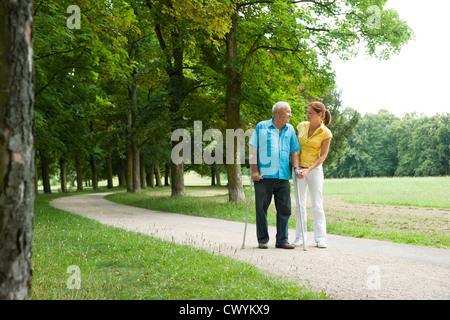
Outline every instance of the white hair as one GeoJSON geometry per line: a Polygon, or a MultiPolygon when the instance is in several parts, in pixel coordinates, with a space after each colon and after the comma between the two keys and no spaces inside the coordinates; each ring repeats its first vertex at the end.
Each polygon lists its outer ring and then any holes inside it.
{"type": "Polygon", "coordinates": [[[278,110],[283,110],[285,108],[289,107],[289,104],[286,102],[281,101],[277,102],[274,106],[273,105],[272,112],[274,116],[275,114],[278,110]]]}

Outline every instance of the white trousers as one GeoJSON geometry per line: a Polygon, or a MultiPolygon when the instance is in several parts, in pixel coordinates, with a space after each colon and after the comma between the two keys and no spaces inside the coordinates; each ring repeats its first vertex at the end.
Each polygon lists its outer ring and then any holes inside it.
{"type": "MultiPolygon", "coordinates": [[[[303,220],[303,230],[306,230],[306,218],[307,188],[309,191],[313,214],[314,238],[315,242],[326,241],[327,236],[326,233],[326,221],[323,206],[323,199],[322,194],[324,178],[322,164],[309,173],[306,178],[297,180],[300,193],[300,202],[296,207],[296,215],[297,219],[296,230],[296,240],[302,239],[302,235],[300,221],[300,211],[301,209],[303,220]]],[[[306,233],[305,238],[306,240],[306,233]]]]}

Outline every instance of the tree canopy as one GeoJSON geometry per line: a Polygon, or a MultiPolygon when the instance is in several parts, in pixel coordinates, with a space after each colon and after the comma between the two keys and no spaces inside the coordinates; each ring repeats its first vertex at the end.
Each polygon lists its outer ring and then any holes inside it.
{"type": "Polygon", "coordinates": [[[366,114],[358,123],[348,141],[348,147],[330,166],[326,172],[328,177],[364,177],[407,176],[440,176],[449,174],[450,156],[450,137],[449,114],[445,113],[432,116],[419,115],[415,113],[405,114],[401,119],[383,109],[376,114],[366,114]]]}
{"type": "MultiPolygon", "coordinates": [[[[328,99],[333,115],[336,134],[341,139],[332,146],[330,159],[341,153],[358,117],[354,112],[341,110],[336,102],[335,75],[330,61],[332,57],[350,59],[361,50],[374,57],[385,59],[398,52],[413,36],[412,31],[393,9],[384,9],[386,0],[297,1],[289,0],[141,0],[75,1],[81,15],[77,16],[67,8],[74,5],[73,1],[40,1],[35,8],[35,87],[36,95],[35,114],[36,146],[39,170],[45,192],[50,192],[49,176],[59,174],[62,192],[68,182],[82,188],[84,183],[91,183],[96,189],[98,178],[112,180],[112,175],[119,176],[119,184],[131,192],[140,192],[141,188],[154,185],[153,179],[162,173],[172,189],[172,196],[184,196],[184,164],[170,162],[171,149],[180,141],[171,141],[172,132],[181,127],[192,132],[195,121],[202,121],[204,131],[211,127],[221,131],[253,128],[259,121],[271,118],[271,106],[280,99],[289,102],[294,114],[291,123],[295,126],[304,119],[305,106],[311,101],[328,99]]],[[[210,172],[227,169],[229,201],[243,201],[242,164],[236,163],[219,166],[210,172]]]]}

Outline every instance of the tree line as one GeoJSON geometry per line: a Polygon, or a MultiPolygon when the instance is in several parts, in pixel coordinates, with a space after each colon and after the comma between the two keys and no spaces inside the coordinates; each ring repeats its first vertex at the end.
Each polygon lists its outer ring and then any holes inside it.
{"type": "MultiPolygon", "coordinates": [[[[310,101],[332,99],[335,94],[335,75],[331,65],[331,58],[351,59],[361,47],[370,56],[385,59],[398,52],[413,36],[413,32],[393,9],[383,9],[385,1],[373,0],[352,1],[232,0],[135,0],[82,1],[38,1],[34,8],[35,122],[36,178],[43,182],[44,192],[51,192],[50,174],[60,175],[62,192],[67,191],[67,182],[75,181],[79,190],[88,180],[96,190],[99,179],[106,179],[111,188],[113,175],[119,177],[119,184],[131,192],[138,192],[148,184],[170,184],[173,196],[184,196],[184,170],[189,169],[206,170],[170,162],[170,151],[179,141],[171,141],[171,133],[178,128],[192,130],[194,121],[202,121],[203,129],[216,128],[225,134],[226,129],[248,129],[271,117],[271,106],[281,99],[290,103],[294,116],[290,123],[297,124],[304,119],[304,108],[310,101]],[[380,8],[379,26],[373,26],[373,10],[367,9],[374,4],[380,8]],[[79,17],[66,11],[75,3],[80,10],[79,17]]],[[[230,202],[244,201],[242,181],[242,164],[237,163],[236,150],[233,164],[207,168],[216,178],[222,169],[227,175],[230,202]]],[[[329,158],[340,153],[353,127],[356,116],[336,108],[333,117],[334,130],[337,138],[329,158]]]]}
{"type": "Polygon", "coordinates": [[[449,175],[450,155],[450,118],[448,113],[436,114],[432,116],[420,115],[416,113],[408,113],[399,118],[383,109],[376,114],[365,114],[355,127],[353,133],[346,143],[346,150],[329,164],[325,172],[326,177],[346,178],[359,177],[426,176],[445,176],[449,175]]]}

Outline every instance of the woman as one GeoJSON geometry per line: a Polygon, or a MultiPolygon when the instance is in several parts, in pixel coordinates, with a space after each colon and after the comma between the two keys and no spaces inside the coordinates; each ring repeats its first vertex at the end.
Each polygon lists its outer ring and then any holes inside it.
{"type": "Polygon", "coordinates": [[[298,181],[300,193],[300,204],[297,205],[296,212],[297,219],[296,234],[294,245],[299,246],[303,245],[302,230],[300,223],[303,223],[303,230],[306,230],[306,205],[307,187],[309,190],[313,213],[314,239],[319,248],[326,248],[326,221],[323,206],[322,190],[323,188],[323,173],[322,164],[327,156],[332,137],[332,133],[327,127],[331,121],[331,114],[321,102],[313,102],[308,105],[306,117],[308,121],[300,123],[297,127],[297,136],[301,149],[299,155],[299,163],[301,175],[298,181]],[[302,215],[304,221],[299,221],[302,215]],[[303,214],[300,216],[300,209],[303,214]]]}

